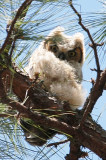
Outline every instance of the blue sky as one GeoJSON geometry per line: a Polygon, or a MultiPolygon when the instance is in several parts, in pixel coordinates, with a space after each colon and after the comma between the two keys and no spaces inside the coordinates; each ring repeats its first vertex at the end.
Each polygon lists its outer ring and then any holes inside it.
{"type": "Polygon", "coordinates": [[[102,9],[102,5],[99,0],[88,0],[90,1],[84,0],[79,0],[81,1],[77,0],[76,2],[78,2],[81,6],[82,13],[83,12],[96,12],[101,10],[102,9]]]}

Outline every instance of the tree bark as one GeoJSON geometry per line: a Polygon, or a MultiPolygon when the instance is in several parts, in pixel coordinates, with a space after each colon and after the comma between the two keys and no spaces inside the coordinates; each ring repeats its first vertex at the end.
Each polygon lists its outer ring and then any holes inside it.
{"type": "MultiPolygon", "coordinates": [[[[64,110],[64,106],[58,102],[58,100],[51,99],[45,91],[35,82],[35,86],[32,82],[30,82],[29,78],[16,72],[13,77],[11,73],[8,69],[2,72],[2,81],[6,83],[4,83],[5,88],[10,85],[11,79],[12,77],[13,79],[12,88],[14,93],[15,93],[22,103],[23,99],[24,100],[26,92],[27,92],[28,99],[26,101],[23,105],[18,102],[13,102],[11,99],[7,98],[3,99],[2,103],[4,103],[10,105],[13,109],[18,110],[21,116],[26,117],[32,119],[35,123],[36,124],[42,125],[43,124],[49,128],[51,128],[57,130],[59,134],[63,133],[69,137],[69,139],[71,135],[80,145],[81,146],[83,146],[89,149],[95,153],[100,157],[103,159],[106,159],[106,134],[105,130],[101,129],[103,128],[95,122],[90,115],[87,117],[84,123],[82,128],[78,128],[77,126],[78,126],[83,116],[81,111],[76,112],[75,114],[72,112],[67,112],[64,110]],[[48,108],[47,112],[50,117],[50,114],[55,116],[59,114],[63,115],[56,118],[50,118],[41,114],[39,114],[36,112],[33,113],[31,109],[29,109],[30,107],[38,109],[39,108],[43,110],[48,108]],[[57,110],[60,109],[59,111],[57,110]]],[[[74,150],[75,152],[75,147],[74,150]]]]}

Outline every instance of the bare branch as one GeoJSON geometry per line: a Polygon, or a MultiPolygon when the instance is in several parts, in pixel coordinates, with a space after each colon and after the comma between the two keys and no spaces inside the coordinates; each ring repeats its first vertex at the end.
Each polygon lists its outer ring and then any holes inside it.
{"type": "Polygon", "coordinates": [[[85,119],[86,119],[88,114],[91,113],[92,110],[95,104],[98,99],[102,94],[106,81],[106,69],[102,72],[101,77],[102,78],[100,78],[98,86],[97,87],[95,83],[94,86],[95,87],[93,87],[91,92],[84,105],[84,107],[85,111],[80,124],[80,127],[82,127],[85,121],[85,119]]]}
{"type": "MultiPolygon", "coordinates": [[[[93,109],[95,104],[97,100],[102,94],[103,90],[103,86],[105,85],[106,79],[104,78],[103,79],[105,80],[102,83],[103,85],[101,89],[99,86],[102,80],[100,76],[105,77],[106,77],[105,73],[103,75],[102,74],[100,68],[99,60],[97,52],[97,46],[100,46],[104,44],[99,44],[95,43],[91,35],[89,30],[86,28],[82,22],[82,18],[80,13],[79,15],[79,13],[75,8],[72,3],[72,0],[70,0],[69,3],[69,4],[75,13],[78,17],[79,19],[79,23],[78,21],[79,25],[83,28],[83,30],[87,32],[88,36],[92,43],[90,46],[93,48],[94,52],[95,58],[97,69],[96,68],[97,72],[97,78],[93,88],[92,89],[92,90],[89,96],[86,100],[85,104],[84,105],[84,110],[83,108],[84,114],[82,120],[79,126],[82,127],[86,118],[87,118],[88,114],[92,112],[92,108],[93,109]]],[[[105,71],[103,72],[106,72],[106,69],[105,71]]]]}
{"type": "MultiPolygon", "coordinates": [[[[79,24],[83,29],[84,30],[87,32],[88,36],[92,43],[93,44],[91,44],[94,51],[95,58],[97,69],[99,71],[100,71],[100,67],[99,60],[97,53],[97,46],[99,46],[99,45],[95,43],[91,35],[89,30],[86,28],[82,22],[82,18],[78,11],[77,11],[73,5],[72,0],[70,0],[69,3],[69,4],[75,13],[78,17],[79,19],[79,23],[78,21],[79,24]]],[[[98,72],[97,77],[100,77],[100,73],[98,72]]]]}
{"type": "MultiPolygon", "coordinates": [[[[104,44],[104,42],[100,44],[99,43],[95,43],[97,47],[98,46],[103,46],[104,44]]],[[[88,45],[93,48],[93,45],[91,44],[88,45]]]]}
{"type": "MultiPolygon", "coordinates": [[[[98,72],[98,70],[94,68],[95,69],[91,69],[89,70],[94,71],[98,72]]],[[[100,72],[103,72],[103,70],[100,70],[100,72]]]]}
{"type": "Polygon", "coordinates": [[[58,145],[66,143],[70,140],[68,139],[63,141],[52,143],[48,144],[47,147],[55,146],[57,148],[58,145]]]}

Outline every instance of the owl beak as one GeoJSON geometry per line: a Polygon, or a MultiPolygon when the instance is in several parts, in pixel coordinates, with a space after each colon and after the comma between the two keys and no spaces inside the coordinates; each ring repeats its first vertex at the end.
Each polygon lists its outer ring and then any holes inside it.
{"type": "Polygon", "coordinates": [[[59,53],[58,58],[62,60],[65,60],[66,58],[64,52],[60,52],[62,53],[59,53]]]}

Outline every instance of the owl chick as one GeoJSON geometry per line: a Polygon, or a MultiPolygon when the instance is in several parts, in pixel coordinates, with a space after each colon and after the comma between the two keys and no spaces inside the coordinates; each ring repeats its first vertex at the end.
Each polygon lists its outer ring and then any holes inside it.
{"type": "Polygon", "coordinates": [[[64,28],[60,27],[56,27],[47,37],[34,52],[31,57],[28,66],[26,67],[26,71],[31,79],[35,79],[36,75],[38,75],[39,74],[41,79],[43,80],[47,90],[57,97],[62,101],[66,101],[69,103],[72,110],[75,110],[83,104],[85,95],[84,91],[81,84],[82,76],[82,66],[84,62],[85,57],[84,38],[82,34],[81,33],[77,33],[72,36],[67,36],[64,32],[64,28]]]}

